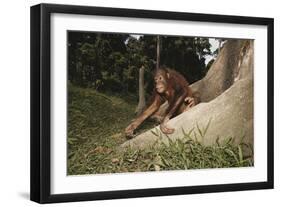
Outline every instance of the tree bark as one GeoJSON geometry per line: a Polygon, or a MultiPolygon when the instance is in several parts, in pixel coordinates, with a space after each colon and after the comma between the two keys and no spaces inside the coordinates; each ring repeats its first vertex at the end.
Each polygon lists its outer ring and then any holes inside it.
{"type": "Polygon", "coordinates": [[[137,107],[136,110],[137,115],[138,115],[143,112],[144,109],[146,104],[145,97],[144,80],[144,66],[142,66],[139,70],[139,102],[137,107]]]}
{"type": "Polygon", "coordinates": [[[156,65],[156,69],[158,69],[160,65],[160,37],[158,34],[157,39],[157,56],[156,65]]]}
{"type": "Polygon", "coordinates": [[[218,54],[219,54],[221,50],[222,40],[220,39],[218,39],[219,43],[218,50],[218,54]]]}

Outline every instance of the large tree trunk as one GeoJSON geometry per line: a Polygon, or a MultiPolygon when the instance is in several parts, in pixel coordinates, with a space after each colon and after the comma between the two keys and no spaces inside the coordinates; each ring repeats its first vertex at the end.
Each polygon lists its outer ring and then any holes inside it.
{"type": "Polygon", "coordinates": [[[138,115],[143,112],[144,109],[146,104],[145,100],[145,96],[144,81],[144,66],[142,66],[139,70],[139,102],[137,107],[136,110],[137,115],[138,115]]]}
{"type": "MultiPolygon", "coordinates": [[[[222,49],[216,60],[211,67],[205,78],[193,84],[191,87],[201,93],[201,98],[204,103],[199,104],[188,111],[174,118],[167,123],[169,127],[175,128],[175,132],[168,137],[171,139],[180,139],[184,137],[183,131],[188,132],[193,130],[192,135],[195,139],[194,133],[197,134],[197,138],[205,145],[211,145],[215,143],[218,138],[222,141],[231,137],[237,145],[240,141],[242,137],[244,142],[253,146],[253,58],[254,54],[253,45],[253,41],[249,40],[228,40],[222,49]],[[207,126],[210,121],[210,124],[204,137],[200,137],[199,135],[203,128],[207,126]]],[[[161,133],[158,126],[124,143],[121,147],[144,148],[152,145],[159,141],[168,142],[167,137],[161,133]],[[151,131],[157,132],[160,136],[156,136],[151,131]]]]}
{"type": "MultiPolygon", "coordinates": [[[[199,91],[201,96],[201,102],[207,102],[212,100],[221,94],[227,89],[234,84],[234,82],[246,75],[253,76],[252,66],[245,68],[241,69],[241,64],[243,60],[247,58],[246,54],[253,46],[253,41],[241,40],[227,40],[217,58],[206,75],[202,80],[198,81],[191,85],[191,88],[195,91],[199,91]]],[[[251,58],[253,58],[253,54],[251,54],[251,58]]]]}

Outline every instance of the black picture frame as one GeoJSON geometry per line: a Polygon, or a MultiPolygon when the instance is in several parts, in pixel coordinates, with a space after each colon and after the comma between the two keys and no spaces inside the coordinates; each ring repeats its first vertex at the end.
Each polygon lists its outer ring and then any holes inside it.
{"type": "Polygon", "coordinates": [[[262,189],[271,189],[274,185],[274,165],[273,128],[274,124],[273,101],[274,89],[273,68],[274,56],[273,52],[274,36],[274,20],[270,18],[218,15],[159,11],[96,7],[48,4],[40,4],[31,7],[31,35],[30,39],[31,45],[31,146],[30,158],[31,160],[30,189],[30,199],[35,202],[44,203],[80,201],[127,198],[153,196],[159,196],[187,194],[249,190],[262,189]],[[267,65],[267,73],[268,77],[267,84],[267,102],[268,106],[267,111],[267,125],[268,129],[267,134],[267,181],[263,182],[255,182],[231,184],[226,184],[195,186],[159,188],[114,191],[96,192],[91,192],[68,194],[51,194],[50,171],[51,167],[50,154],[51,145],[50,141],[51,119],[50,109],[51,105],[51,89],[50,81],[51,77],[50,70],[50,33],[51,29],[50,16],[53,13],[61,13],[91,15],[122,17],[145,18],[171,20],[192,21],[196,22],[245,24],[250,25],[262,25],[267,26],[267,56],[268,60],[267,65]]]}

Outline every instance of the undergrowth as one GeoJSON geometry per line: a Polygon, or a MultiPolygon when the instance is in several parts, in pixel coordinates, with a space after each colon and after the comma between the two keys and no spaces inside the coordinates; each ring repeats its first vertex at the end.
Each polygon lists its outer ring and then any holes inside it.
{"type": "MultiPolygon", "coordinates": [[[[200,140],[207,139],[206,135],[210,122],[203,128],[198,125],[192,130],[188,132],[182,131],[182,138],[173,140],[163,135],[158,131],[151,131],[155,136],[159,136],[159,141],[149,148],[145,149],[137,149],[127,148],[124,150],[120,150],[120,144],[126,141],[123,131],[133,117],[136,104],[135,97],[125,96],[113,96],[110,94],[102,94],[90,89],[84,89],[75,87],[70,85],[68,96],[68,156],[67,169],[68,175],[80,175],[85,174],[108,173],[134,172],[149,171],[173,170],[238,167],[253,166],[253,155],[243,155],[246,148],[248,152],[253,147],[244,144],[242,139],[240,144],[234,145],[234,138],[218,139],[216,143],[210,146],[204,146],[200,140]]],[[[146,130],[155,124],[148,122],[142,126],[139,132],[146,130]]]]}

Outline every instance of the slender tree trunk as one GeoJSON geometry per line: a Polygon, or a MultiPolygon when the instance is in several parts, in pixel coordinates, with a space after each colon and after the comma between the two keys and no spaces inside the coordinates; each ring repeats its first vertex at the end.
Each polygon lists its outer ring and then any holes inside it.
{"type": "Polygon", "coordinates": [[[137,115],[138,115],[143,112],[144,109],[146,104],[145,101],[145,97],[144,80],[144,66],[142,66],[139,70],[139,102],[137,107],[136,110],[137,115]]]}
{"type": "Polygon", "coordinates": [[[219,54],[221,50],[222,39],[221,41],[221,39],[217,40],[219,41],[218,52],[219,54]]]}
{"type": "Polygon", "coordinates": [[[75,73],[74,71],[73,79],[75,83],[79,83],[80,79],[79,81],[79,76],[80,74],[79,73],[80,65],[78,60],[76,60],[75,67],[75,73]]]}
{"type": "Polygon", "coordinates": [[[157,53],[156,68],[158,69],[160,65],[160,37],[158,34],[157,39],[157,53]]]}

